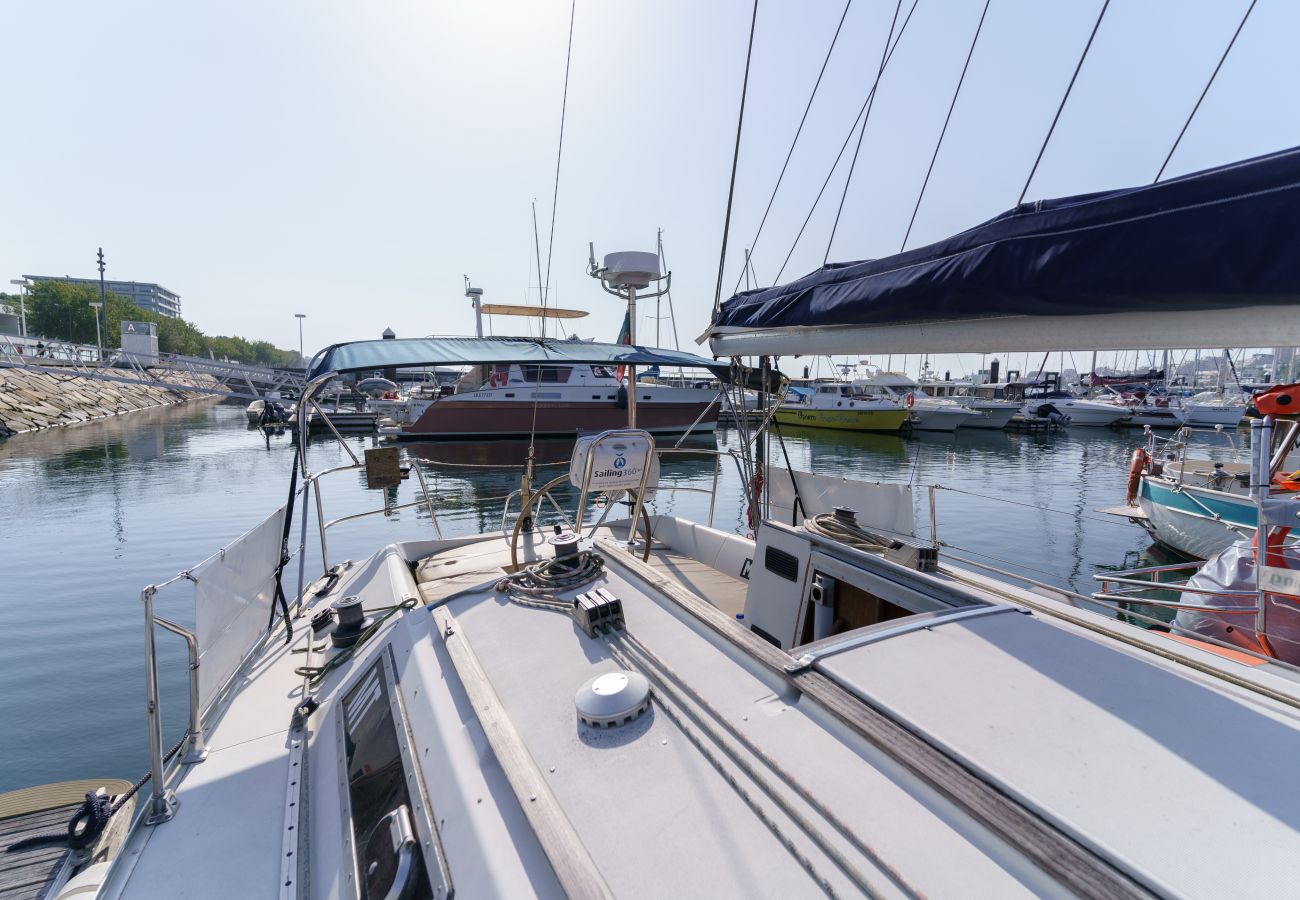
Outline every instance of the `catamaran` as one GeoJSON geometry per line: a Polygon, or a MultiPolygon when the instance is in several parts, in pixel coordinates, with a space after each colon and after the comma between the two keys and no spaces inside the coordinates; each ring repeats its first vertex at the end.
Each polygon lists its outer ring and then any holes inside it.
{"type": "MultiPolygon", "coordinates": [[[[708,432],[716,429],[721,402],[718,388],[643,383],[614,366],[559,362],[547,365],[506,362],[470,366],[449,390],[390,392],[368,402],[367,409],[388,418],[383,433],[392,438],[421,441],[545,437],[573,437],[583,432],[603,430],[625,424],[629,403],[640,404],[639,426],[656,435],[708,432]]],[[[466,279],[466,292],[475,310],[477,338],[483,338],[483,315],[534,318],[543,323],[586,317],[586,311],[545,305],[483,303],[483,289],[471,287],[466,279]]],[[[555,346],[570,346],[581,357],[583,340],[559,337],[555,346]]]]}

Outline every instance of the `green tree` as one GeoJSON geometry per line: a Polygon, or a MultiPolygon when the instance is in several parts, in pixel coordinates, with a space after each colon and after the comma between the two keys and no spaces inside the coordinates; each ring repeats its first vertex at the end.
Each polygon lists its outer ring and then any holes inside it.
{"type": "Polygon", "coordinates": [[[40,281],[29,288],[27,304],[29,334],[93,345],[96,338],[95,315],[90,303],[99,301],[98,290],[89,286],[51,281],[40,281]]]}
{"type": "MultiPolygon", "coordinates": [[[[265,341],[249,341],[243,337],[207,336],[192,323],[145,310],[119,295],[109,291],[106,296],[104,346],[110,348],[120,347],[121,321],[152,322],[157,328],[160,353],[215,358],[268,366],[289,367],[297,364],[297,352],[282,350],[265,341]]],[[[96,286],[53,281],[40,281],[29,289],[27,304],[29,334],[93,345],[96,335],[94,310],[88,304],[99,301],[99,292],[96,286]]]]}

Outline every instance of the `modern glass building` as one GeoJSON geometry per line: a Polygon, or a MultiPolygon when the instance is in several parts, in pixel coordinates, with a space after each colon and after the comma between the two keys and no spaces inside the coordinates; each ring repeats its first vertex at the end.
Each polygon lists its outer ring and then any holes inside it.
{"type": "MultiPolygon", "coordinates": [[[[173,318],[181,318],[180,295],[156,283],[111,280],[105,279],[106,290],[130,300],[140,308],[173,318]]],[[[99,284],[98,278],[79,278],[68,276],[24,275],[29,282],[54,281],[93,286],[97,289],[99,284]]]]}

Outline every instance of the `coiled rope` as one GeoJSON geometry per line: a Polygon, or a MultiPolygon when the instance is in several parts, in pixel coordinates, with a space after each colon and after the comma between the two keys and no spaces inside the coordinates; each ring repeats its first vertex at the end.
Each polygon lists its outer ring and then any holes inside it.
{"type": "Polygon", "coordinates": [[[833,514],[820,514],[804,521],[804,528],[810,532],[834,540],[856,549],[868,552],[881,552],[886,549],[877,536],[852,523],[839,518],[833,514]]]}
{"type": "Polygon", "coordinates": [[[581,550],[575,562],[564,559],[550,559],[529,565],[518,571],[499,580],[494,587],[499,592],[506,593],[512,601],[522,605],[554,610],[572,614],[572,603],[557,599],[558,594],[584,586],[595,580],[603,572],[605,564],[602,556],[590,550],[581,550]]]}

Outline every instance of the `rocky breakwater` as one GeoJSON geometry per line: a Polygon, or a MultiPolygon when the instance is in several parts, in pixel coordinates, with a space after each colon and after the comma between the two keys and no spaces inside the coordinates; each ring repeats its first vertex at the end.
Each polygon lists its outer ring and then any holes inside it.
{"type": "MultiPolygon", "coordinates": [[[[145,380],[118,382],[102,381],[73,374],[56,375],[13,368],[0,368],[0,437],[52,427],[71,425],[142,409],[178,404],[192,399],[213,398],[218,395],[171,390],[145,380]]],[[[213,387],[217,381],[210,376],[185,374],[169,371],[166,379],[173,383],[213,387]]],[[[136,377],[131,370],[120,370],[113,374],[123,378],[136,377]]]]}

